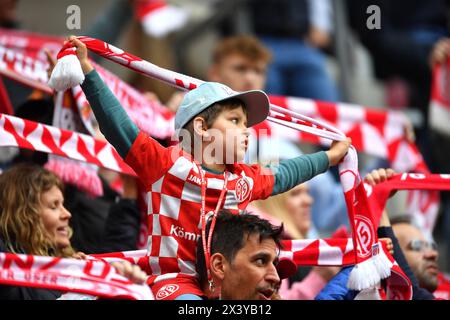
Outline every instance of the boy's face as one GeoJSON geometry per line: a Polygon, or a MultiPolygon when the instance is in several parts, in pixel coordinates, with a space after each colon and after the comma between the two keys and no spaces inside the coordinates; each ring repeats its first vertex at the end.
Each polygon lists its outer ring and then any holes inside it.
{"type": "MultiPolygon", "coordinates": [[[[222,159],[224,164],[232,164],[236,162],[242,162],[244,158],[247,149],[249,132],[247,126],[247,116],[242,106],[234,109],[226,109],[221,112],[208,131],[211,132],[212,139],[211,143],[216,149],[213,156],[216,156],[216,161],[220,162],[222,159]],[[221,155],[218,154],[219,151],[223,151],[221,155]]],[[[206,147],[204,156],[211,156],[209,151],[211,151],[215,148],[209,147],[211,148],[206,147]]]]}
{"type": "Polygon", "coordinates": [[[225,57],[218,63],[212,66],[210,73],[210,80],[225,84],[236,91],[263,90],[266,82],[266,75],[267,63],[263,61],[252,61],[246,57],[237,53],[235,53],[225,57]]]}

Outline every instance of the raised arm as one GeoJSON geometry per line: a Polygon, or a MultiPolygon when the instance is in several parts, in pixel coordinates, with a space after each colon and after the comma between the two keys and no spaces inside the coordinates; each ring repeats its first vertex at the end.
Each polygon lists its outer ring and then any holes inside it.
{"type": "Polygon", "coordinates": [[[77,49],[77,55],[85,75],[85,80],[81,86],[90,104],[99,124],[99,128],[106,138],[116,149],[122,158],[125,159],[132,145],[136,139],[139,133],[139,129],[130,118],[117,99],[100,77],[89,61],[87,51],[86,45],[73,36],[68,39],[77,49]]]}
{"type": "Polygon", "coordinates": [[[315,176],[324,172],[331,166],[338,164],[340,160],[344,157],[347,152],[352,140],[348,139],[340,142],[334,142],[329,150],[325,152],[323,151],[308,155],[304,155],[291,159],[280,161],[280,164],[271,168],[274,173],[274,186],[272,195],[274,195],[285,192],[302,183],[311,179],[315,176]]]}

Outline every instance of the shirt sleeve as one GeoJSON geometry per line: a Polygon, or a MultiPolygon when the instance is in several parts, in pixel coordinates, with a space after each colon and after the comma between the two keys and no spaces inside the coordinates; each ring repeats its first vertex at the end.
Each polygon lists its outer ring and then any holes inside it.
{"type": "Polygon", "coordinates": [[[254,165],[244,165],[243,168],[245,175],[253,180],[252,192],[250,202],[254,200],[264,199],[268,198],[271,194],[273,189],[274,183],[274,178],[272,170],[270,168],[262,167],[256,164],[254,165]]]}
{"type": "Polygon", "coordinates": [[[334,277],[329,281],[316,297],[315,300],[353,300],[356,295],[357,295],[358,291],[348,289],[347,284],[349,276],[354,266],[350,266],[344,268],[334,277]]]}
{"type": "Polygon", "coordinates": [[[173,158],[178,155],[177,151],[174,147],[166,148],[144,133],[140,132],[134,142],[129,151],[125,161],[136,173],[143,183],[147,191],[150,186],[165,174],[173,163],[172,157],[173,158]]]}
{"type": "Polygon", "coordinates": [[[304,155],[291,159],[280,161],[279,165],[270,167],[274,174],[274,185],[272,195],[283,193],[302,183],[311,179],[315,176],[324,172],[329,168],[329,160],[326,152],[323,151],[312,154],[304,155]]]}

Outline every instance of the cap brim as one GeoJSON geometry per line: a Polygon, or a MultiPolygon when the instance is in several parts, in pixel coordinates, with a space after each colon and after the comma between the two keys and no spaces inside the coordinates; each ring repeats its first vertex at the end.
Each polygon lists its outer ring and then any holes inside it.
{"type": "Polygon", "coordinates": [[[266,119],[269,114],[270,106],[269,98],[263,91],[259,90],[250,90],[233,95],[228,97],[224,100],[235,98],[242,100],[246,108],[247,114],[247,126],[250,127],[262,122],[266,119]]]}
{"type": "Polygon", "coordinates": [[[285,279],[290,277],[296,273],[297,271],[297,266],[291,259],[285,258],[281,258],[276,267],[280,279],[285,279]]]}

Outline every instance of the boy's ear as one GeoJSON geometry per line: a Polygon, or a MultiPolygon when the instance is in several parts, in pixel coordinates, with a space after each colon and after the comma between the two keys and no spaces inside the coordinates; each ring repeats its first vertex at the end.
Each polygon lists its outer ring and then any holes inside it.
{"type": "Polygon", "coordinates": [[[202,137],[207,138],[209,137],[209,132],[207,131],[207,127],[205,121],[202,117],[195,117],[193,121],[193,126],[194,132],[198,135],[202,137]]]}

